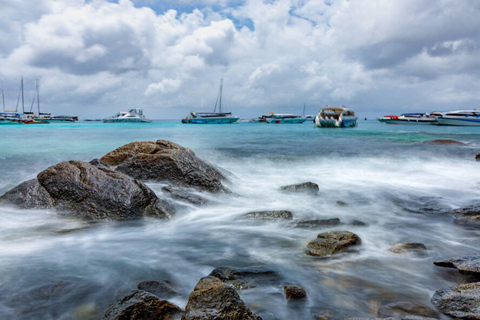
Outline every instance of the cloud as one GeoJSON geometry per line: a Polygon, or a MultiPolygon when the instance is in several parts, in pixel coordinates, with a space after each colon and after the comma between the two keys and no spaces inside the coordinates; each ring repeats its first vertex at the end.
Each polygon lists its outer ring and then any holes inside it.
{"type": "Polygon", "coordinates": [[[183,82],[179,79],[165,79],[160,82],[150,84],[145,91],[145,96],[150,96],[154,95],[158,93],[170,93],[178,91],[182,83],[183,82]]]}

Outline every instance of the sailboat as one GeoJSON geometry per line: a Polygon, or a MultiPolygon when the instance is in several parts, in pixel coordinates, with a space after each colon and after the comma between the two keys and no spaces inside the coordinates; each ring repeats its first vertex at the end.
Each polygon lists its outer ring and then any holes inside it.
{"type": "Polygon", "coordinates": [[[51,114],[52,113],[42,113],[40,110],[40,101],[39,86],[39,82],[37,78],[36,83],[36,89],[31,108],[30,113],[34,114],[33,113],[33,105],[36,99],[37,104],[38,114],[34,115],[34,120],[38,122],[44,123],[57,122],[73,122],[78,121],[78,117],[76,116],[60,115],[56,116],[51,114]]]}
{"type": "Polygon", "coordinates": [[[25,113],[24,103],[23,80],[23,76],[21,79],[21,86],[19,94],[17,101],[16,110],[5,110],[5,101],[4,92],[2,89],[3,111],[0,115],[0,124],[4,125],[5,124],[29,124],[38,123],[27,113],[25,113]],[[22,114],[19,113],[18,110],[20,99],[21,97],[22,104],[22,114]]]}
{"type": "Polygon", "coordinates": [[[240,117],[232,116],[231,112],[223,112],[222,93],[223,95],[223,77],[220,82],[220,87],[219,92],[215,106],[213,112],[199,112],[197,113],[193,111],[191,113],[191,117],[187,117],[184,119],[182,119],[182,123],[201,124],[223,124],[238,123],[240,117]],[[216,112],[218,106],[218,112],[216,112]]]}

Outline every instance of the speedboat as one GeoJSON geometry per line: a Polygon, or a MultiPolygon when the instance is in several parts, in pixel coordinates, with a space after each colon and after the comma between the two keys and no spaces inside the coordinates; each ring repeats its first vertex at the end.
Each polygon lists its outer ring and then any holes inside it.
{"type": "Polygon", "coordinates": [[[131,109],[127,112],[120,112],[118,113],[114,116],[103,119],[104,124],[105,123],[148,123],[152,122],[152,121],[146,118],[143,113],[143,109],[134,108],[136,109],[131,109]]]}
{"type": "Polygon", "coordinates": [[[316,127],[339,127],[341,128],[356,127],[357,123],[357,118],[355,115],[354,111],[344,107],[334,107],[328,106],[321,109],[320,113],[316,116],[314,122],[316,127]]]}
{"type": "Polygon", "coordinates": [[[464,126],[480,126],[480,111],[474,110],[458,110],[456,111],[451,111],[442,113],[438,118],[438,124],[441,125],[464,126]]]}
{"type": "Polygon", "coordinates": [[[305,116],[290,114],[272,114],[271,117],[265,119],[267,123],[286,124],[299,124],[303,123],[307,120],[305,116]]]}
{"type": "Polygon", "coordinates": [[[219,94],[218,95],[213,112],[197,112],[191,111],[190,116],[192,117],[187,117],[181,120],[182,123],[193,124],[225,124],[238,123],[240,119],[239,117],[233,116],[231,112],[223,112],[222,96],[223,92],[223,79],[222,77],[220,84],[219,94]],[[219,112],[216,112],[217,104],[219,112]]]}
{"type": "Polygon", "coordinates": [[[386,115],[382,118],[378,118],[378,121],[389,124],[437,124],[437,120],[438,112],[436,112],[431,114],[427,113],[405,113],[398,116],[392,115],[386,115]]]}

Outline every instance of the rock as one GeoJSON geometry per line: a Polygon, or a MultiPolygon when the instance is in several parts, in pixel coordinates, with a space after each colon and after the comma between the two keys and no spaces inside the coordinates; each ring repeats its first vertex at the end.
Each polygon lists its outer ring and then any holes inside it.
{"type": "Polygon", "coordinates": [[[171,282],[167,280],[163,281],[144,281],[138,284],[137,288],[140,290],[148,292],[162,298],[169,298],[174,296],[178,294],[176,290],[173,287],[171,282]]]}
{"type": "Polygon", "coordinates": [[[478,153],[477,155],[476,153],[475,159],[476,161],[480,161],[480,153],[478,153]]]}
{"type": "Polygon", "coordinates": [[[109,168],[109,166],[105,163],[100,160],[101,159],[96,158],[92,160],[89,163],[96,166],[105,168],[109,168]]]}
{"type": "Polygon", "coordinates": [[[308,193],[317,194],[319,190],[319,188],[318,184],[311,182],[306,182],[292,185],[288,185],[280,187],[281,192],[282,191],[291,192],[301,192],[308,193]]]}
{"type": "Polygon", "coordinates": [[[468,319],[480,319],[480,282],[463,284],[453,287],[436,291],[431,299],[431,303],[441,312],[452,317],[468,319]]]}
{"type": "Polygon", "coordinates": [[[131,319],[154,320],[180,320],[183,312],[179,307],[148,292],[142,291],[134,291],[117,302],[118,303],[109,308],[102,319],[105,320],[124,320],[131,319]]]}
{"type": "Polygon", "coordinates": [[[126,175],[116,171],[81,161],[64,161],[48,168],[37,175],[37,179],[28,181],[11,190],[1,197],[0,201],[5,201],[15,204],[20,204],[24,208],[53,208],[59,211],[72,213],[83,218],[96,219],[131,220],[146,216],[162,218],[170,218],[174,212],[167,202],[160,200],[153,191],[142,183],[126,175]],[[22,203],[24,198],[29,200],[22,203]]]}
{"type": "Polygon", "coordinates": [[[219,267],[214,269],[209,275],[210,276],[215,277],[230,285],[236,289],[241,290],[252,288],[259,286],[271,285],[280,281],[281,277],[278,271],[268,266],[252,266],[248,267],[237,268],[233,267],[219,267]]]}
{"type": "Polygon", "coordinates": [[[432,145],[464,145],[464,143],[459,141],[448,139],[434,139],[436,140],[431,140],[427,142],[427,144],[432,145]]]}
{"type": "Polygon", "coordinates": [[[328,320],[333,318],[334,314],[334,312],[330,310],[325,310],[318,312],[314,314],[313,313],[313,318],[319,320],[328,320]]]}
{"type": "Polygon", "coordinates": [[[426,246],[422,243],[406,242],[402,243],[401,243],[393,245],[389,250],[391,252],[397,254],[403,254],[410,253],[421,256],[427,255],[427,250],[426,246]]]}
{"type": "Polygon", "coordinates": [[[190,203],[190,204],[199,205],[199,206],[209,204],[208,200],[196,195],[182,190],[176,189],[169,187],[163,187],[162,190],[165,194],[167,194],[173,199],[182,201],[190,203]]]}
{"type": "Polygon", "coordinates": [[[333,226],[338,225],[341,223],[339,218],[333,218],[329,219],[309,220],[301,220],[297,222],[292,226],[295,228],[315,228],[329,226],[333,226]]]}
{"type": "Polygon", "coordinates": [[[145,181],[167,182],[178,186],[195,187],[206,191],[231,193],[222,183],[227,180],[225,176],[220,169],[202,159],[198,158],[192,150],[183,147],[175,143],[163,140],[157,140],[156,142],[148,141],[133,142],[116,149],[99,159],[110,166],[117,166],[116,170],[140,180],[145,181]]]}
{"type": "Polygon", "coordinates": [[[460,273],[467,274],[480,274],[480,255],[476,254],[474,255],[466,256],[450,258],[434,262],[435,265],[442,267],[452,268],[456,268],[460,273]]]}
{"type": "Polygon", "coordinates": [[[54,201],[48,192],[40,184],[37,179],[33,179],[24,182],[10,190],[0,197],[0,202],[8,203],[24,209],[48,209],[54,207],[54,201]]]}
{"type": "Polygon", "coordinates": [[[350,225],[357,226],[368,226],[368,224],[362,221],[358,220],[353,220],[349,222],[350,225]]]}
{"type": "Polygon", "coordinates": [[[430,307],[422,304],[412,302],[404,301],[391,303],[381,307],[378,311],[377,316],[380,318],[388,318],[390,317],[395,318],[399,318],[403,319],[405,317],[411,316],[425,318],[438,318],[439,314],[434,310],[430,307]]]}
{"type": "Polygon", "coordinates": [[[286,285],[288,286],[284,286],[284,290],[286,297],[287,301],[294,300],[298,300],[305,299],[307,296],[306,292],[302,287],[294,285],[286,285]]]}
{"type": "Polygon", "coordinates": [[[455,215],[454,218],[454,223],[460,225],[464,225],[473,227],[478,228],[480,227],[480,206],[476,205],[475,206],[471,206],[464,208],[454,210],[455,215]]]}
{"type": "Polygon", "coordinates": [[[242,216],[245,218],[249,219],[267,221],[271,221],[286,220],[293,219],[293,216],[292,212],[284,210],[279,210],[275,211],[264,211],[250,212],[242,216]]]}
{"type": "Polygon", "coordinates": [[[255,315],[248,309],[235,290],[217,278],[213,277],[206,277],[201,279],[189,297],[184,316],[183,315],[182,320],[206,320],[210,319],[215,320],[261,320],[261,318],[255,315]]]}
{"type": "Polygon", "coordinates": [[[359,236],[351,232],[347,231],[334,231],[332,232],[326,232],[318,234],[316,239],[309,242],[307,246],[310,249],[305,252],[310,255],[315,256],[327,257],[341,252],[353,246],[359,245],[361,244],[361,240],[359,236]]]}
{"type": "Polygon", "coordinates": [[[340,201],[336,201],[336,205],[339,206],[348,206],[348,203],[347,203],[343,201],[338,200],[340,201]]]}

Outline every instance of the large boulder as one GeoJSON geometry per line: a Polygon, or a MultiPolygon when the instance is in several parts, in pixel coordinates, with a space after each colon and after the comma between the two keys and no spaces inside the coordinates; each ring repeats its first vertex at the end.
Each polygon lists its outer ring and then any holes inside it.
{"type": "Polygon", "coordinates": [[[166,182],[180,186],[194,187],[203,190],[214,192],[230,192],[222,183],[226,181],[226,177],[219,168],[208,162],[197,157],[193,151],[171,142],[163,140],[157,140],[156,142],[150,141],[133,142],[116,149],[112,151],[100,159],[102,162],[112,166],[117,166],[116,170],[143,181],[149,181],[166,182]]]}
{"type": "Polygon", "coordinates": [[[215,277],[238,290],[253,288],[259,286],[272,285],[276,285],[280,282],[281,276],[277,270],[268,266],[251,266],[247,267],[217,267],[208,275],[214,277],[215,277]]]}
{"type": "Polygon", "coordinates": [[[455,215],[454,218],[454,223],[456,224],[469,226],[478,228],[479,226],[480,228],[480,206],[476,205],[468,207],[454,210],[455,215]]]}
{"type": "Polygon", "coordinates": [[[280,187],[281,192],[282,191],[289,192],[299,192],[306,193],[317,194],[319,190],[319,188],[318,184],[311,182],[304,182],[304,183],[289,185],[284,186],[280,187]]]}
{"type": "Polygon", "coordinates": [[[250,212],[242,216],[245,217],[243,218],[254,220],[270,221],[289,220],[293,219],[293,215],[292,212],[285,210],[272,210],[270,211],[260,211],[250,212]]]}
{"type": "Polygon", "coordinates": [[[313,240],[308,243],[307,246],[309,248],[306,252],[308,255],[326,257],[339,253],[346,250],[353,246],[359,245],[361,244],[361,240],[359,236],[351,232],[347,231],[335,231],[331,232],[326,232],[318,234],[316,239],[313,240]]]}
{"type": "Polygon", "coordinates": [[[215,277],[205,277],[200,280],[193,291],[190,295],[188,301],[182,320],[243,320],[262,320],[259,316],[254,315],[241,299],[237,292],[231,287],[224,283],[219,279],[215,277]]]}
{"type": "Polygon", "coordinates": [[[179,307],[148,292],[136,290],[121,299],[109,308],[102,319],[105,320],[126,320],[131,319],[154,320],[180,320],[183,312],[179,307]]]}
{"type": "Polygon", "coordinates": [[[433,262],[436,266],[451,268],[456,268],[460,273],[469,274],[480,274],[480,255],[476,254],[475,255],[456,257],[446,259],[433,262]]]}
{"type": "Polygon", "coordinates": [[[381,307],[378,311],[377,316],[380,318],[394,318],[403,319],[409,317],[437,318],[440,317],[438,313],[430,307],[422,304],[406,301],[401,301],[388,304],[381,307]]]}
{"type": "Polygon", "coordinates": [[[436,291],[431,300],[432,304],[440,311],[445,314],[455,318],[474,319],[480,319],[480,282],[463,284],[453,287],[436,291]]]}
{"type": "Polygon", "coordinates": [[[37,175],[37,179],[26,181],[3,195],[0,200],[9,203],[26,208],[51,208],[63,212],[68,212],[84,218],[96,219],[131,220],[146,216],[162,218],[170,218],[174,211],[166,202],[159,199],[154,192],[141,182],[119,172],[106,168],[97,166],[81,161],[64,161],[48,168],[37,175]]]}

